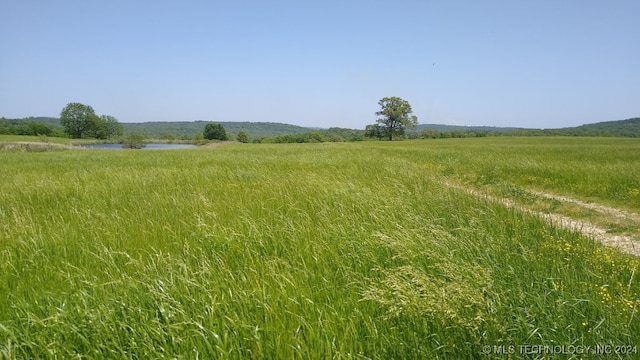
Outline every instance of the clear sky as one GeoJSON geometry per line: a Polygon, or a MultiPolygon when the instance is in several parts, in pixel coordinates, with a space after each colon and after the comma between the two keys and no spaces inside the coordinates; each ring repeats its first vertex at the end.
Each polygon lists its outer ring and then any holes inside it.
{"type": "Polygon", "coordinates": [[[218,121],[266,121],[316,127],[344,127],[361,129],[374,121],[380,98],[394,95],[409,101],[420,123],[554,128],[640,116],[640,0],[481,0],[475,1],[421,0],[227,1],[99,0],[0,0],[0,115],[9,118],[33,116],[57,116],[68,102],[79,102],[93,106],[97,114],[113,115],[122,122],[214,120],[218,121]]]}

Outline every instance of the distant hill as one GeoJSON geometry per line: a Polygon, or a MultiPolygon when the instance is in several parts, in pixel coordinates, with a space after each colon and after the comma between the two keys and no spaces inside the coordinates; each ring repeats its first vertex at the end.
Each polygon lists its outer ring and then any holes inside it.
{"type": "Polygon", "coordinates": [[[9,119],[2,117],[0,120],[0,124],[7,126],[12,125],[27,125],[30,123],[42,123],[48,125],[52,127],[58,127],[63,128],[60,124],[59,119],[54,117],[31,117],[15,119],[9,119]]]}
{"type": "Polygon", "coordinates": [[[475,126],[451,125],[433,124],[420,124],[412,129],[408,129],[408,132],[420,132],[423,130],[434,130],[440,132],[451,132],[455,131],[470,132],[484,132],[488,134],[495,133],[501,133],[520,130],[526,130],[522,128],[510,127],[475,126]]]}
{"type": "Polygon", "coordinates": [[[609,121],[583,125],[575,127],[555,129],[555,131],[562,133],[563,135],[578,136],[602,136],[625,137],[640,137],[640,118],[633,118],[629,119],[616,121],[609,121]]]}
{"type": "Polygon", "coordinates": [[[122,123],[125,136],[133,133],[143,135],[147,137],[156,138],[171,136],[178,138],[184,136],[191,138],[197,134],[202,134],[207,123],[217,123],[222,125],[226,131],[235,136],[239,131],[244,130],[251,139],[266,137],[273,137],[288,134],[299,134],[311,131],[314,129],[299,126],[280,123],[264,122],[229,122],[197,121],[187,122],[155,122],[133,123],[122,123]]]}
{"type": "Polygon", "coordinates": [[[23,135],[37,135],[60,136],[64,136],[63,131],[64,130],[60,123],[58,118],[48,117],[32,117],[17,119],[9,119],[2,117],[0,120],[0,134],[23,135]]]}
{"type": "MultiPolygon", "coordinates": [[[[122,123],[124,135],[137,134],[143,135],[150,138],[178,138],[185,137],[191,139],[197,134],[202,134],[207,123],[219,123],[223,125],[226,131],[230,133],[235,137],[239,131],[244,130],[251,139],[259,139],[265,137],[274,137],[292,134],[300,134],[318,130],[318,128],[309,128],[281,123],[265,122],[224,122],[202,121],[184,121],[180,122],[155,122],[133,123],[122,123]]],[[[0,120],[0,134],[34,135],[31,130],[30,124],[42,124],[47,125],[50,129],[62,132],[63,128],[60,123],[59,118],[51,117],[32,117],[16,119],[9,119],[2,117],[0,120]]]]}
{"type": "MultiPolygon", "coordinates": [[[[122,123],[125,136],[132,134],[140,134],[150,138],[192,138],[197,134],[203,133],[205,125],[209,123],[220,123],[234,138],[240,130],[244,130],[250,139],[271,138],[282,136],[319,132],[328,137],[341,137],[345,139],[362,138],[364,130],[337,128],[324,129],[299,126],[281,123],[265,122],[224,122],[202,121],[183,121],[181,122],[162,122],[122,123]]],[[[413,138],[420,137],[420,133],[426,130],[431,130],[442,135],[457,137],[473,136],[481,134],[485,136],[585,136],[640,137],[640,117],[631,119],[601,122],[572,127],[549,129],[535,129],[508,127],[446,125],[438,124],[421,124],[413,128],[407,129],[407,135],[413,138]]],[[[53,131],[52,135],[63,130],[58,118],[52,117],[31,117],[19,119],[7,119],[3,117],[0,120],[0,134],[28,134],[35,128],[29,124],[38,123],[45,124],[53,131]]]]}
{"type": "Polygon", "coordinates": [[[468,126],[443,125],[433,124],[421,124],[414,128],[407,130],[408,134],[418,134],[424,130],[432,130],[442,133],[446,132],[451,133],[483,133],[487,135],[528,136],[584,136],[603,137],[607,136],[612,137],[640,137],[640,118],[631,118],[633,119],[601,122],[572,127],[549,129],[516,128],[512,127],[468,126]]]}

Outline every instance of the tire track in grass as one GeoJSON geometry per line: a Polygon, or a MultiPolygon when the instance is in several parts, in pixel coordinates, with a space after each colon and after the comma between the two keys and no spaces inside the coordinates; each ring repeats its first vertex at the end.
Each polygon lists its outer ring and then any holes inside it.
{"type": "MultiPolygon", "coordinates": [[[[623,252],[636,256],[640,256],[640,241],[634,240],[632,236],[611,234],[607,230],[588,221],[575,219],[564,215],[553,213],[547,213],[533,210],[517,204],[511,200],[506,198],[500,198],[468,187],[445,180],[441,182],[451,188],[460,191],[465,192],[475,197],[484,199],[491,202],[498,203],[510,208],[543,218],[551,224],[570,230],[579,232],[600,242],[607,246],[613,247],[623,252]]],[[[549,198],[562,202],[569,202],[585,208],[597,211],[601,213],[625,218],[633,221],[640,226],[640,215],[609,207],[603,205],[583,202],[572,198],[535,191],[527,190],[529,192],[537,196],[549,198]]]]}
{"type": "Polygon", "coordinates": [[[640,215],[638,214],[632,213],[619,209],[599,204],[585,202],[565,196],[562,196],[538,191],[532,190],[526,190],[531,194],[550,199],[553,199],[562,202],[567,202],[575,204],[581,207],[597,211],[604,214],[608,214],[620,218],[631,220],[639,224],[640,226],[640,215]]]}

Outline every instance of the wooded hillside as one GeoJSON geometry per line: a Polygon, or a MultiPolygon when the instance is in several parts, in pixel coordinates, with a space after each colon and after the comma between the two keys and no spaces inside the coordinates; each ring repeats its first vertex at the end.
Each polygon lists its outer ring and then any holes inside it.
{"type": "MultiPolygon", "coordinates": [[[[197,134],[202,134],[207,123],[220,123],[233,138],[242,130],[253,140],[265,138],[292,137],[290,138],[281,138],[282,142],[299,142],[299,136],[314,137],[319,133],[326,138],[341,137],[347,140],[351,139],[362,138],[364,130],[337,128],[324,129],[304,127],[282,123],[264,122],[237,122],[184,121],[180,122],[164,122],[122,123],[124,130],[124,135],[139,134],[149,138],[178,138],[192,139],[197,134]]],[[[573,127],[550,129],[534,129],[503,127],[479,126],[464,126],[429,124],[422,124],[407,130],[407,137],[412,138],[423,137],[428,132],[429,137],[436,137],[501,136],[575,136],[640,137],[640,117],[623,120],[601,122],[573,127]]],[[[58,118],[52,117],[31,117],[19,119],[9,119],[2,117],[0,121],[0,134],[64,136],[63,129],[58,118]]]]}
{"type": "Polygon", "coordinates": [[[152,138],[160,138],[170,136],[178,138],[184,136],[192,138],[197,134],[202,134],[207,123],[214,123],[221,124],[225,130],[235,136],[239,131],[244,130],[251,139],[266,137],[273,137],[288,134],[299,134],[311,131],[314,129],[281,123],[263,122],[223,122],[201,121],[185,122],[156,122],[134,123],[123,123],[124,131],[125,135],[134,133],[143,135],[152,138]]]}

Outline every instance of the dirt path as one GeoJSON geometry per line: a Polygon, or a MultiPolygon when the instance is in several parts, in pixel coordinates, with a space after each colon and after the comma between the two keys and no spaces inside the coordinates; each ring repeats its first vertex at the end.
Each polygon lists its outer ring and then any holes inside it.
{"type": "MultiPolygon", "coordinates": [[[[461,185],[455,184],[445,181],[444,184],[457,190],[465,192],[476,197],[485,199],[488,201],[502,204],[507,207],[516,209],[542,218],[553,224],[569,230],[580,232],[586,236],[596,239],[605,245],[613,247],[623,252],[637,256],[640,256],[640,242],[627,235],[618,235],[609,233],[604,229],[588,221],[575,219],[559,214],[539,212],[516,204],[508,198],[499,198],[461,185]]],[[[636,222],[640,226],[640,215],[632,213],[598,204],[588,203],[579,200],[564,196],[560,196],[536,191],[528,191],[531,193],[539,196],[553,199],[563,202],[569,202],[585,208],[597,211],[601,213],[625,218],[636,222]]]]}
{"type": "Polygon", "coordinates": [[[575,204],[581,207],[597,211],[598,212],[615,216],[615,217],[628,219],[638,223],[640,223],[640,215],[615,208],[609,207],[604,205],[584,202],[579,200],[575,199],[569,197],[546,193],[533,190],[526,190],[530,193],[538,196],[556,200],[562,202],[566,202],[575,204]]]}

